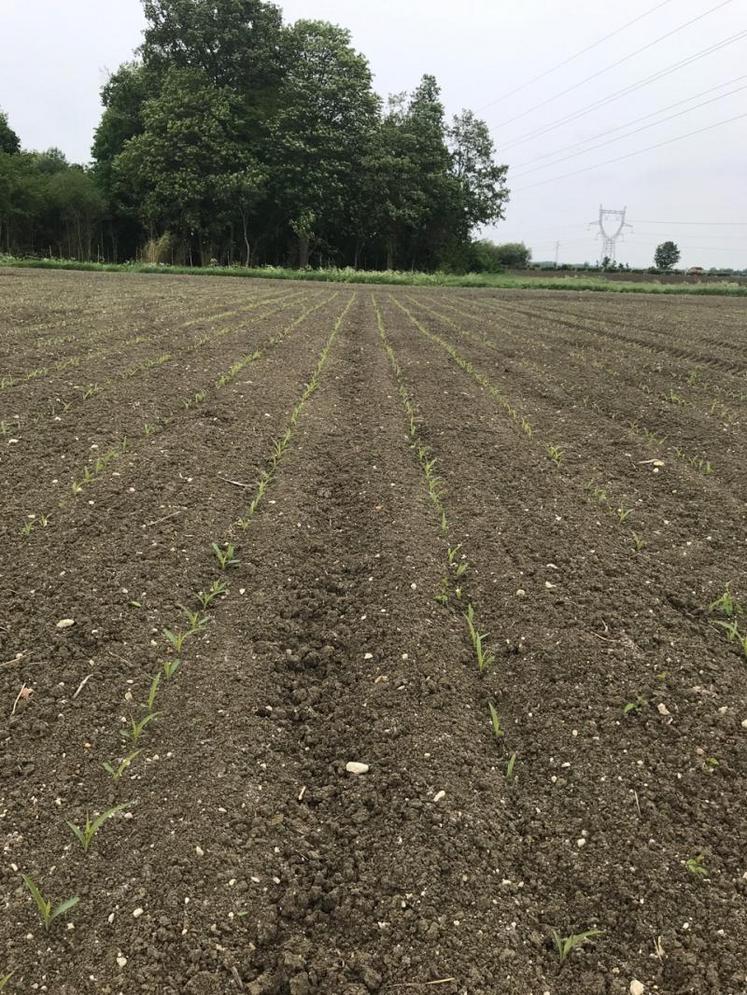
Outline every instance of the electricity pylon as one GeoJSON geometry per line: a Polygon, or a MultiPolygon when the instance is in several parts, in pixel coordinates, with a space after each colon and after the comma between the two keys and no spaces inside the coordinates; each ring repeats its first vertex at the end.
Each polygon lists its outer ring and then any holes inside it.
{"type": "Polygon", "coordinates": [[[633,228],[630,224],[625,221],[627,207],[620,210],[605,209],[600,204],[598,220],[590,223],[590,227],[597,227],[599,236],[603,239],[602,259],[607,258],[613,263],[616,259],[616,240],[624,238],[623,232],[625,228],[633,228]],[[617,228],[613,231],[608,231],[604,223],[607,218],[617,219],[617,228]]]}

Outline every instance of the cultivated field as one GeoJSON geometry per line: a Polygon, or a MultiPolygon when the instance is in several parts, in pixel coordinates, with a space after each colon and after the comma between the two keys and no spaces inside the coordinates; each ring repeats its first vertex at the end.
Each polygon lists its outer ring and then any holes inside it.
{"type": "Polygon", "coordinates": [[[13,995],[231,995],[357,995],[388,991],[448,995],[624,995],[631,993],[742,995],[747,991],[747,528],[747,301],[724,299],[363,287],[242,280],[2,270],[0,274],[0,829],[0,988],[13,995]],[[42,913],[77,898],[45,927],[42,913]],[[96,833],[85,820],[111,811],[96,833]]]}

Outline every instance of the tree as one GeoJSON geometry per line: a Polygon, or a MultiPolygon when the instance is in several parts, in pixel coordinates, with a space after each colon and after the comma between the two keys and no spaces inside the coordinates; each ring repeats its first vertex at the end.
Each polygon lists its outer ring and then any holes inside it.
{"type": "Polygon", "coordinates": [[[230,87],[238,93],[255,96],[260,91],[276,88],[283,72],[282,15],[277,6],[264,0],[144,0],[143,5],[147,23],[141,52],[144,64],[157,78],[164,78],[171,68],[197,70],[218,87],[230,87]]]}
{"type": "Polygon", "coordinates": [[[234,212],[237,175],[251,173],[257,168],[247,150],[237,138],[237,114],[232,90],[215,86],[200,69],[171,69],[157,96],[147,101],[143,108],[143,131],[127,141],[113,164],[115,190],[137,202],[142,219],[153,235],[171,232],[181,243],[190,260],[195,239],[202,263],[212,258],[217,244],[226,239],[224,233],[234,212]]]}
{"type": "Polygon", "coordinates": [[[7,115],[0,110],[0,152],[11,154],[17,154],[20,150],[20,140],[18,136],[9,125],[7,115]]]}
{"type": "Polygon", "coordinates": [[[654,258],[654,262],[657,269],[666,272],[671,270],[679,260],[681,255],[678,246],[672,241],[665,241],[657,246],[654,258]]]}
{"type": "Polygon", "coordinates": [[[64,235],[62,241],[63,251],[66,256],[82,260],[91,258],[94,236],[103,215],[104,201],[90,173],[77,166],[54,173],[50,179],[48,188],[51,205],[59,214],[64,235]]]}
{"type": "Polygon", "coordinates": [[[277,207],[276,223],[290,231],[297,242],[297,264],[302,268],[308,265],[313,244],[331,248],[350,231],[351,205],[360,201],[363,183],[363,158],[376,125],[379,102],[372,89],[371,73],[366,59],[351,47],[349,31],[322,21],[298,21],[290,28],[286,42],[287,68],[279,94],[277,112],[271,120],[267,154],[271,185],[271,200],[277,207]]]}
{"type": "Polygon", "coordinates": [[[143,131],[143,107],[155,85],[140,62],[124,63],[108,80],[100,92],[104,111],[93,140],[94,177],[107,203],[107,215],[105,229],[111,241],[112,252],[116,261],[123,252],[124,258],[132,258],[144,236],[137,204],[125,189],[116,185],[114,177],[114,162],[128,141],[143,131]]]}
{"type": "Polygon", "coordinates": [[[129,139],[141,133],[143,129],[142,113],[144,104],[148,97],[148,80],[143,66],[137,63],[125,63],[109,77],[100,94],[105,109],[94,136],[92,155],[96,164],[95,171],[104,191],[110,195],[112,187],[112,164],[129,139]]]}
{"type": "Polygon", "coordinates": [[[487,125],[468,110],[464,110],[461,114],[454,116],[448,135],[453,164],[453,171],[459,183],[461,199],[460,212],[462,227],[460,234],[463,238],[468,237],[477,226],[496,222],[504,217],[505,206],[508,200],[508,191],[505,183],[508,167],[494,163],[495,148],[487,125]]]}
{"type": "Polygon", "coordinates": [[[471,247],[472,263],[471,269],[478,272],[500,272],[506,269],[526,269],[531,259],[531,250],[523,243],[512,243],[496,244],[489,240],[483,239],[473,243],[471,247]]]}
{"type": "Polygon", "coordinates": [[[460,226],[459,209],[460,197],[459,182],[453,174],[451,156],[447,146],[443,107],[435,77],[425,75],[413,93],[390,98],[388,110],[377,131],[366,165],[369,175],[369,196],[372,226],[383,244],[386,268],[425,266],[435,267],[441,260],[455,226],[460,226]]]}

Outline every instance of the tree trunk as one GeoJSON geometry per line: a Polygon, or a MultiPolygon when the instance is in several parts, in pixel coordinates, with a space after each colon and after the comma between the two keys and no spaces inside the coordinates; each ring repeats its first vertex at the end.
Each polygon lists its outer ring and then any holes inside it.
{"type": "Polygon", "coordinates": [[[305,269],[309,266],[310,243],[308,236],[298,236],[298,265],[300,269],[305,269]]]}
{"type": "Polygon", "coordinates": [[[388,239],[387,244],[386,269],[390,271],[394,269],[394,246],[393,239],[388,239]]]}
{"type": "Polygon", "coordinates": [[[246,255],[245,264],[248,269],[251,263],[251,246],[248,235],[248,223],[247,212],[242,208],[241,213],[243,233],[243,237],[246,251],[246,255]]]}

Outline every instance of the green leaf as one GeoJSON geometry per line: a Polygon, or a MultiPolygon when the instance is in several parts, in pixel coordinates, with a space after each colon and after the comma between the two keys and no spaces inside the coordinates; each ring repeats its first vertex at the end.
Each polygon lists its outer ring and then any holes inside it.
{"type": "Polygon", "coordinates": [[[70,829],[82,845],[84,850],[87,850],[88,845],[86,837],[83,831],[75,824],[67,820],[66,823],[70,829]]]}
{"type": "Polygon", "coordinates": [[[79,897],[72,897],[65,900],[55,907],[49,918],[50,923],[60,916],[63,915],[79,903],[79,897]]]}
{"type": "Polygon", "coordinates": [[[37,886],[31,877],[26,874],[22,875],[24,883],[34,899],[40,914],[46,926],[50,920],[51,903],[46,900],[37,886]]]}
{"type": "Polygon", "coordinates": [[[131,806],[133,802],[127,802],[116,805],[102,813],[95,819],[91,825],[91,829],[90,836],[93,837],[107,820],[122,811],[131,806]]]}

